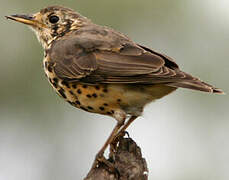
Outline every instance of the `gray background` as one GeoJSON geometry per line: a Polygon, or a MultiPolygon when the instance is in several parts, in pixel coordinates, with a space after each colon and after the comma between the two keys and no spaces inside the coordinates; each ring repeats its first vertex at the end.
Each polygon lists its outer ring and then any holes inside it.
{"type": "MultiPolygon", "coordinates": [[[[96,153],[102,145],[115,123],[111,118],[89,113],[73,108],[56,95],[45,78],[42,66],[43,51],[32,32],[25,25],[5,20],[4,15],[35,12],[48,5],[58,4],[73,8],[91,19],[96,23],[109,26],[126,34],[137,42],[173,57],[183,70],[192,74],[222,89],[228,94],[229,88],[228,82],[229,62],[229,0],[178,0],[174,1],[168,0],[118,0],[112,1],[106,0],[46,1],[38,0],[34,1],[18,0],[1,0],[0,13],[0,25],[1,29],[0,38],[0,130],[0,180],[61,180],[66,179],[71,180],[82,179],[86,174],[93,160],[96,153]]],[[[130,134],[142,148],[143,155],[147,160],[150,173],[150,180],[229,180],[229,100],[228,95],[214,95],[182,89],[179,89],[173,94],[147,106],[143,116],[136,121],[129,129],[130,134]]]]}

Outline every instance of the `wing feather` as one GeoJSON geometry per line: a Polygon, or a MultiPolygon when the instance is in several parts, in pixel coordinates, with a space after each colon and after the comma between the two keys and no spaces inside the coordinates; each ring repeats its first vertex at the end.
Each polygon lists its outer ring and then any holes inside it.
{"type": "Polygon", "coordinates": [[[105,27],[97,26],[90,27],[86,27],[86,29],[81,29],[68,36],[64,37],[60,40],[58,40],[53,43],[49,53],[52,64],[54,64],[54,70],[57,76],[68,81],[79,81],[83,83],[97,84],[100,83],[124,83],[131,84],[135,83],[142,84],[156,84],[161,83],[175,87],[181,87],[210,92],[215,92],[220,93],[221,91],[180,70],[174,60],[167,56],[140,45],[133,43],[130,39],[123,35],[105,27]]]}

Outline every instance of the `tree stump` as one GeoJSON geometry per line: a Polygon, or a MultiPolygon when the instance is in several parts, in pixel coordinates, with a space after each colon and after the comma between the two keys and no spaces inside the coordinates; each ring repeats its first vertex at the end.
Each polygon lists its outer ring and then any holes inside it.
{"type": "Polygon", "coordinates": [[[110,152],[109,159],[106,160],[115,168],[111,172],[110,168],[104,163],[99,163],[98,166],[90,171],[87,176],[84,180],[147,180],[148,178],[148,172],[147,165],[145,160],[142,156],[141,149],[137,145],[132,139],[128,137],[129,138],[120,137],[118,141],[115,146],[116,151],[114,152],[110,152]]]}

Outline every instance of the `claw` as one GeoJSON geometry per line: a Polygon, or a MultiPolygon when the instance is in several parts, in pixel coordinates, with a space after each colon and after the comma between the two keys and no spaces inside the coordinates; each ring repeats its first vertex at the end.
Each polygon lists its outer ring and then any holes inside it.
{"type": "Polygon", "coordinates": [[[91,169],[94,169],[100,166],[98,165],[105,160],[106,160],[103,153],[98,153],[96,156],[92,166],[91,169]]]}
{"type": "Polygon", "coordinates": [[[110,145],[110,150],[109,157],[110,159],[114,159],[114,155],[117,151],[118,146],[120,139],[124,137],[126,135],[127,135],[129,139],[129,133],[127,131],[123,131],[121,132],[120,132],[116,135],[114,139],[110,145]]]}
{"type": "Polygon", "coordinates": [[[111,173],[116,174],[117,172],[117,168],[116,170],[115,165],[104,157],[103,153],[98,153],[96,156],[92,166],[89,172],[89,174],[94,170],[97,168],[98,168],[102,165],[104,165],[107,170],[111,173]]]}

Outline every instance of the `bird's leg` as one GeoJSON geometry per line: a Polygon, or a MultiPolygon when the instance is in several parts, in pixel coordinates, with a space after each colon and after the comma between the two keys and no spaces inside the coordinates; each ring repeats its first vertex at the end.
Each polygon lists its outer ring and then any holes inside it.
{"type": "Polygon", "coordinates": [[[114,153],[115,154],[117,147],[117,143],[119,142],[120,138],[126,135],[127,134],[129,136],[128,132],[125,131],[129,126],[138,116],[131,116],[128,120],[122,127],[116,135],[112,142],[111,141],[110,148],[110,152],[109,156],[112,157],[113,157],[114,153]]]}
{"type": "Polygon", "coordinates": [[[105,159],[103,153],[104,155],[104,152],[108,146],[110,144],[111,144],[116,137],[119,132],[120,129],[124,124],[126,117],[126,116],[125,112],[121,111],[117,111],[114,113],[114,117],[117,121],[117,124],[116,125],[112,131],[110,135],[103,146],[102,147],[98,153],[97,152],[96,158],[93,164],[91,169],[93,169],[97,167],[98,163],[98,162],[102,162],[108,166],[109,167],[111,167],[112,166],[110,162],[105,159]]]}
{"type": "Polygon", "coordinates": [[[124,134],[125,136],[125,131],[129,126],[138,116],[131,116],[128,121],[124,124],[117,134],[115,138],[119,138],[118,137],[123,135],[124,134]]]}

